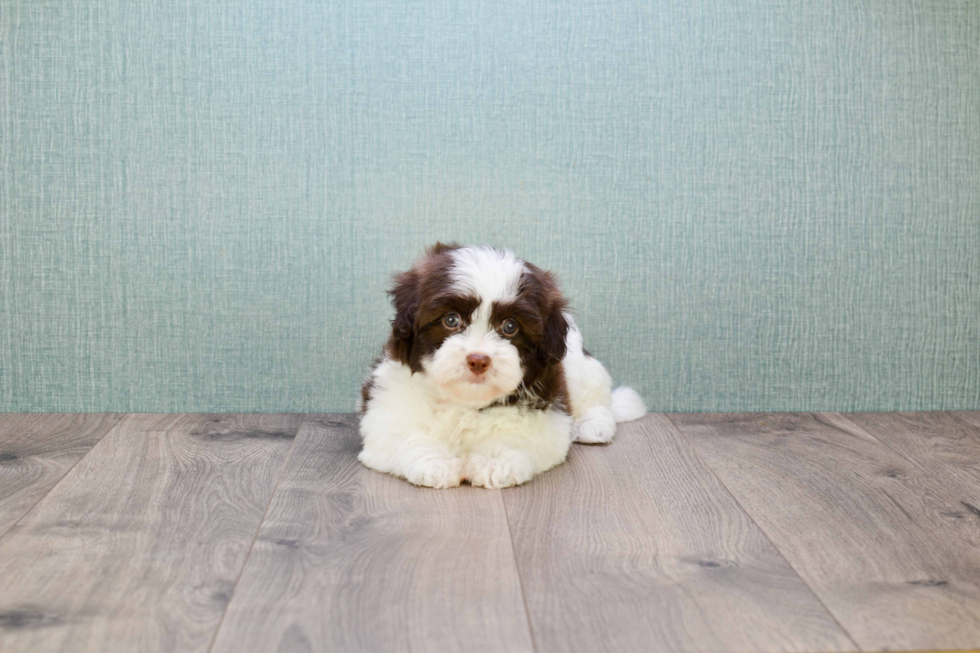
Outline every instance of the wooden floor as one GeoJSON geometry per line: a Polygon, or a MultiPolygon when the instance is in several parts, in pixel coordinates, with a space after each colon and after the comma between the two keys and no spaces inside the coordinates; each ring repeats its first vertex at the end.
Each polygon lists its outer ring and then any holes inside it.
{"type": "Polygon", "coordinates": [[[4,653],[60,651],[437,651],[702,651],[715,652],[955,650],[980,648],[980,412],[852,414],[655,414],[623,426],[611,446],[574,445],[567,463],[521,487],[496,492],[466,486],[452,490],[425,490],[360,467],[354,415],[0,415],[0,648],[4,653]]]}

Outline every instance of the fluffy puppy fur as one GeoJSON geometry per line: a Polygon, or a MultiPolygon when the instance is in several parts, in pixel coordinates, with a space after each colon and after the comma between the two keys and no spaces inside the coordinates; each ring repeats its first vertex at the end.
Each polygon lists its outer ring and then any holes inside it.
{"type": "Polygon", "coordinates": [[[487,247],[464,247],[438,243],[407,271],[396,275],[390,295],[396,312],[390,339],[363,386],[359,408],[363,448],[358,459],[369,468],[402,477],[414,484],[439,488],[454,487],[464,481],[490,489],[518,485],[564,461],[571,442],[610,443],[618,423],[639,418],[647,412],[640,396],[628,387],[612,390],[611,378],[601,363],[583,349],[583,340],[552,275],[504,250],[487,247]]]}

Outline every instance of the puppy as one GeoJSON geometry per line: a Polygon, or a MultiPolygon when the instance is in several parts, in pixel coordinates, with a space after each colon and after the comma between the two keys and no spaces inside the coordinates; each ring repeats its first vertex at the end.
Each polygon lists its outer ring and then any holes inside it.
{"type": "Polygon", "coordinates": [[[406,272],[397,274],[390,294],[396,312],[389,341],[363,386],[359,406],[363,448],[358,459],[369,468],[401,477],[416,485],[440,488],[455,487],[465,480],[476,487],[499,488],[521,484],[564,461],[571,442],[606,443],[613,439],[617,422],[633,420],[647,413],[641,397],[629,387],[612,390],[611,378],[601,363],[583,349],[583,340],[553,276],[507,251],[488,247],[465,247],[437,243],[406,272]]]}

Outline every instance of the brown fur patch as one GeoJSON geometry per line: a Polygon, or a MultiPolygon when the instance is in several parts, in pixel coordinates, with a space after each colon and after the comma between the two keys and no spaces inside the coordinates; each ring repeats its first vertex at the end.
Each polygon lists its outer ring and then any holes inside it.
{"type": "Polygon", "coordinates": [[[526,379],[518,389],[513,393],[497,400],[482,410],[498,406],[518,406],[531,409],[540,410],[552,409],[567,414],[571,414],[568,391],[563,368],[560,364],[548,366],[545,370],[538,375],[535,381],[528,385],[526,379]]]}
{"type": "Polygon", "coordinates": [[[499,331],[502,324],[508,317],[519,323],[518,333],[509,339],[520,353],[524,377],[521,387],[513,394],[498,401],[495,405],[520,405],[538,409],[554,408],[568,412],[568,391],[561,362],[566,352],[565,341],[569,327],[563,315],[567,302],[560,292],[554,275],[526,262],[528,270],[519,281],[518,298],[512,302],[495,302],[492,307],[491,324],[499,331]]]}
{"type": "Polygon", "coordinates": [[[367,408],[372,396],[372,392],[374,385],[374,381],[373,377],[369,377],[362,386],[361,391],[361,400],[360,413],[365,415],[367,408]]]}
{"type": "Polygon", "coordinates": [[[374,371],[383,360],[380,356],[373,361],[371,366],[371,370],[368,377],[361,387],[361,397],[360,414],[365,414],[369,403],[371,399],[374,386],[374,371]]]}
{"type": "Polygon", "coordinates": [[[464,320],[469,319],[479,302],[473,297],[461,297],[452,293],[450,271],[452,264],[451,252],[461,246],[454,244],[437,243],[426,251],[425,255],[408,270],[394,275],[394,285],[389,294],[396,312],[392,325],[392,333],[386,346],[389,356],[410,367],[413,373],[422,371],[421,360],[435,350],[451,333],[441,325],[441,316],[448,310],[458,311],[464,320]]]}

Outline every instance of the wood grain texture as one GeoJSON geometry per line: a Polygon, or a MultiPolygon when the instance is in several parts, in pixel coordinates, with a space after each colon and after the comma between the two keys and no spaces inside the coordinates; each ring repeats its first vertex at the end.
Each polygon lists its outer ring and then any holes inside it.
{"type": "Polygon", "coordinates": [[[62,651],[206,651],[265,512],[300,422],[300,416],[264,415],[142,415],[126,417],[45,497],[0,540],[0,645],[4,653],[62,651]]]}
{"type": "Polygon", "coordinates": [[[835,414],[687,414],[670,416],[709,465],[856,641],[866,650],[962,649],[976,647],[980,639],[980,558],[977,554],[977,515],[965,515],[960,494],[848,421],[835,414]]]}
{"type": "Polygon", "coordinates": [[[976,427],[980,428],[980,411],[951,411],[948,413],[959,419],[976,427]]]}
{"type": "Polygon", "coordinates": [[[533,650],[500,493],[468,487],[437,491],[418,487],[362,467],[355,457],[360,446],[355,417],[344,415],[306,421],[221,627],[213,651],[240,653],[250,651],[529,651],[533,650]]]}
{"type": "Polygon", "coordinates": [[[836,622],[663,415],[649,415],[641,421],[621,426],[616,440],[609,446],[574,446],[567,463],[523,486],[503,492],[534,635],[538,651],[830,651],[856,648],[836,622]]]}
{"type": "Polygon", "coordinates": [[[43,496],[122,418],[122,414],[0,414],[0,538],[43,496]]]}
{"type": "MultiPolygon", "coordinates": [[[[913,413],[892,412],[888,413],[857,413],[840,416],[864,429],[886,446],[894,450],[922,468],[927,473],[943,480],[952,492],[975,494],[980,491],[980,429],[950,413],[944,412],[919,412],[913,413]]],[[[971,504],[969,498],[963,496],[963,502],[980,512],[980,503],[971,504]]]]}

